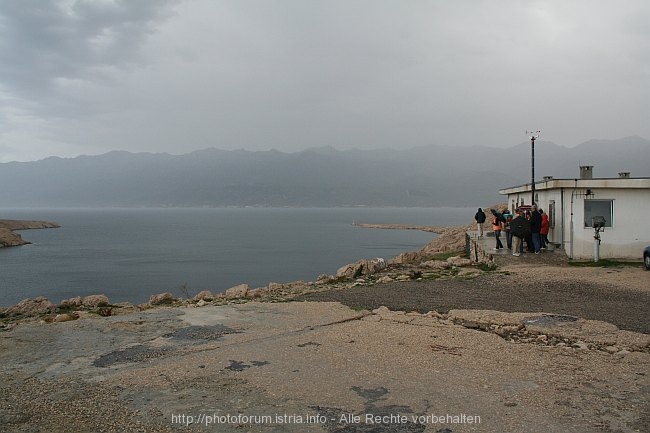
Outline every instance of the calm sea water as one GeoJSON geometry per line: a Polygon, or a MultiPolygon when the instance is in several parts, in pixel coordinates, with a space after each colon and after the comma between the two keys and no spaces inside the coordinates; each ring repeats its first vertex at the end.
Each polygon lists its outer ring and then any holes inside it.
{"type": "Polygon", "coordinates": [[[315,281],[320,274],[334,274],[339,267],[362,258],[393,257],[404,251],[416,251],[434,238],[434,234],[410,230],[380,230],[355,227],[351,222],[394,223],[420,225],[457,225],[472,220],[472,209],[450,208],[345,208],[311,209],[218,208],[204,209],[0,209],[0,218],[47,220],[59,223],[62,228],[21,231],[23,238],[33,243],[22,247],[0,249],[0,306],[12,305],[23,299],[43,295],[56,302],[72,297],[100,293],[106,294],[112,302],[145,303],[151,294],[167,291],[182,297],[181,287],[186,286],[192,295],[205,288],[217,293],[245,282],[252,287],[264,286],[270,282],[315,281]]]}

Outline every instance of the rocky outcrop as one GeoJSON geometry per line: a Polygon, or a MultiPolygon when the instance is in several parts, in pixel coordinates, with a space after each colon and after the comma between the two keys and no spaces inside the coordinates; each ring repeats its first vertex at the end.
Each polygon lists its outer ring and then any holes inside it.
{"type": "Polygon", "coordinates": [[[211,301],[216,298],[215,297],[210,290],[203,290],[193,297],[193,301],[211,301]]]}
{"type": "Polygon", "coordinates": [[[64,322],[78,319],[86,312],[91,312],[105,317],[113,315],[113,309],[117,308],[124,313],[136,310],[130,303],[110,304],[108,297],[102,294],[95,294],[83,297],[79,296],[64,300],[58,305],[53,304],[51,301],[44,297],[26,299],[15,305],[5,308],[0,308],[0,318],[5,319],[9,319],[5,328],[10,325],[10,321],[39,317],[47,323],[51,323],[64,322]]]}
{"type": "Polygon", "coordinates": [[[107,306],[109,304],[109,300],[107,296],[102,294],[98,295],[91,295],[84,297],[82,301],[82,305],[88,308],[95,308],[103,306],[107,306]]]}
{"type": "Polygon", "coordinates": [[[60,306],[61,308],[70,309],[80,308],[83,304],[83,299],[81,296],[77,296],[66,300],[61,301],[60,306]]]}
{"type": "Polygon", "coordinates": [[[410,230],[415,230],[436,233],[440,234],[441,233],[448,229],[448,227],[438,226],[426,226],[416,225],[394,224],[382,224],[360,223],[353,223],[356,227],[379,229],[387,229],[410,230]]]}
{"type": "Polygon", "coordinates": [[[363,259],[353,263],[344,266],[338,269],[336,275],[337,278],[355,278],[364,275],[370,275],[378,272],[386,268],[387,264],[383,258],[376,258],[371,260],[363,259]]]}
{"type": "Polygon", "coordinates": [[[61,308],[70,309],[92,309],[100,307],[108,306],[110,302],[107,296],[102,294],[96,294],[83,297],[79,296],[75,297],[65,300],[61,301],[60,306],[61,308]]]}
{"type": "Polygon", "coordinates": [[[57,314],[52,320],[53,323],[58,323],[76,320],[80,317],[78,313],[75,312],[71,313],[57,314]]]}
{"type": "Polygon", "coordinates": [[[26,299],[15,305],[8,308],[1,312],[3,316],[9,317],[20,316],[34,316],[51,313],[56,309],[56,306],[46,298],[41,296],[33,299],[26,299]]]}
{"type": "Polygon", "coordinates": [[[440,233],[438,237],[421,249],[421,253],[432,255],[432,254],[449,252],[461,251],[465,249],[465,233],[469,230],[475,229],[473,225],[467,225],[460,227],[449,227],[440,233]]]}
{"type": "Polygon", "coordinates": [[[0,228],[3,228],[11,230],[43,229],[46,228],[56,228],[61,227],[56,223],[47,221],[31,220],[10,220],[0,219],[0,228]]]}
{"type": "Polygon", "coordinates": [[[246,297],[250,289],[249,284],[242,284],[229,288],[225,293],[225,298],[230,299],[242,298],[246,297]]]}
{"type": "Polygon", "coordinates": [[[170,292],[167,292],[159,294],[153,295],[150,297],[149,304],[152,306],[168,304],[174,303],[172,302],[176,301],[176,300],[170,292]]]}
{"type": "Polygon", "coordinates": [[[0,228],[0,248],[4,247],[8,247],[24,245],[30,243],[23,240],[20,235],[8,229],[4,228],[0,228]]]}
{"type": "Polygon", "coordinates": [[[21,236],[13,231],[15,230],[40,229],[45,228],[56,228],[61,227],[57,224],[52,222],[44,221],[20,220],[0,220],[0,248],[5,247],[19,246],[22,245],[29,244],[30,242],[23,240],[21,236]]]}
{"type": "Polygon", "coordinates": [[[419,262],[423,260],[425,256],[422,252],[405,252],[400,254],[394,258],[389,260],[389,264],[402,264],[415,263],[419,262]]]}

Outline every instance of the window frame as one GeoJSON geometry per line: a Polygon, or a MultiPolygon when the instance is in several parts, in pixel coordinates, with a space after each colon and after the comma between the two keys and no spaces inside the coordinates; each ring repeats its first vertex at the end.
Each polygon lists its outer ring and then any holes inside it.
{"type": "Polygon", "coordinates": [[[583,206],[583,211],[584,229],[592,229],[591,218],[598,216],[603,216],[605,219],[605,223],[604,228],[614,228],[614,217],[615,211],[614,207],[615,199],[585,199],[583,206]],[[587,208],[588,204],[609,204],[609,209],[608,214],[602,215],[601,209],[594,211],[589,210],[588,213],[587,208]]]}

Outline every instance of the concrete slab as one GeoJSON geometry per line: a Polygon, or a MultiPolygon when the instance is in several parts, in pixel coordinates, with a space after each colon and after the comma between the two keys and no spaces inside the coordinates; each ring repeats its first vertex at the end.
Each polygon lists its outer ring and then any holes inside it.
{"type": "MultiPolygon", "coordinates": [[[[601,351],[511,343],[498,335],[462,326],[440,317],[405,313],[355,311],[337,303],[294,302],[290,303],[254,303],[196,308],[162,308],[116,317],[87,317],[71,323],[23,323],[0,335],[0,425],[3,431],[68,431],[371,432],[512,432],[533,431],[566,432],[641,431],[647,424],[650,398],[650,354],[641,351],[615,356],[601,351]]],[[[502,320],[511,326],[513,317],[502,320]]]]}

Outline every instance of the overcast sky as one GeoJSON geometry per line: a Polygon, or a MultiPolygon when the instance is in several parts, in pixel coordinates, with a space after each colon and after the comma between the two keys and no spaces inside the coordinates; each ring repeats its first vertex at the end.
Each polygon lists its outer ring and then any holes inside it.
{"type": "Polygon", "coordinates": [[[1,0],[0,5],[0,162],[36,160],[53,155],[66,157],[118,150],[183,153],[202,148],[296,151],[327,144],[339,149],[408,148],[431,144],[508,147],[526,141],[525,129],[542,129],[542,138],[569,147],[593,138],[650,137],[650,0],[523,1],[519,0],[77,0],[1,0]]]}

